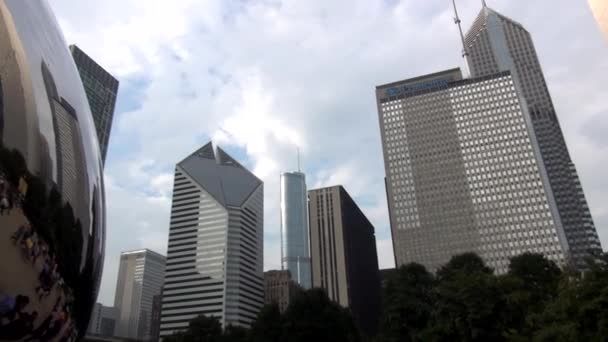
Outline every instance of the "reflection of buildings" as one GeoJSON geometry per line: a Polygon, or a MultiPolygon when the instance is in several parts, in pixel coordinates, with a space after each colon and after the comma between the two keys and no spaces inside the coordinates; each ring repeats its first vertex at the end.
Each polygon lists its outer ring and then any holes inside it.
{"type": "Polygon", "coordinates": [[[114,305],[118,311],[118,318],[115,335],[120,337],[144,340],[149,340],[151,333],[151,325],[150,327],[154,296],[160,294],[163,284],[163,276],[165,268],[166,258],[158,253],[145,249],[121,253],[119,271],[114,305]]]}
{"type": "Polygon", "coordinates": [[[305,175],[299,172],[286,172],[281,174],[281,235],[282,269],[290,271],[294,280],[301,286],[306,289],[311,288],[311,269],[309,243],[308,214],[305,175]]]}
{"type": "MultiPolygon", "coordinates": [[[[16,150],[14,161],[24,157],[26,171],[24,176],[31,176],[29,192],[36,200],[23,207],[27,216],[53,248],[59,262],[66,289],[76,298],[70,306],[71,319],[81,334],[86,330],[90,312],[95,303],[103,259],[103,242],[105,226],[105,215],[103,211],[103,190],[99,152],[93,149],[94,139],[88,139],[94,134],[87,101],[78,72],[53,15],[45,1],[2,0],[0,4],[0,67],[2,127],[1,137],[4,147],[16,150]],[[37,181],[38,176],[48,186],[53,186],[57,191],[43,192],[37,181]],[[52,216],[48,225],[41,220],[40,214],[52,216]],[[57,203],[58,193],[67,203],[57,203]],[[77,221],[73,223],[71,210],[77,221]]],[[[36,310],[41,314],[35,327],[46,319],[42,314],[49,313],[43,302],[33,301],[28,307],[29,312],[36,310]]],[[[7,266],[0,266],[0,280],[8,273],[7,266]]],[[[21,283],[27,288],[35,289],[38,284],[21,283]]],[[[14,296],[20,292],[6,293],[14,296]]],[[[26,276],[21,282],[28,281],[26,276]]]]}
{"type": "Polygon", "coordinates": [[[376,332],[380,307],[380,281],[374,228],[350,196],[341,185],[308,191],[309,213],[313,287],[325,289],[330,299],[351,310],[356,323],[363,332],[370,336],[374,336],[376,332]]]}
{"type": "Polygon", "coordinates": [[[555,201],[566,238],[570,256],[578,268],[585,268],[587,258],[591,255],[602,252],[599,239],[573,163],[570,157],[533,42],[530,34],[522,25],[484,6],[465,38],[469,55],[467,59],[474,77],[483,77],[509,70],[516,79],[519,85],[518,90],[527,103],[530,112],[531,126],[536,137],[535,148],[539,148],[543,166],[546,171],[554,198],[550,201],[555,201]]]}
{"type": "Polygon", "coordinates": [[[96,130],[100,148],[102,159],[105,162],[111,129],[119,82],[91,58],[75,45],[71,45],[70,50],[78,69],[88,99],[96,130]]]}
{"type": "Polygon", "coordinates": [[[284,312],[287,308],[292,298],[298,290],[298,287],[292,279],[291,274],[289,270],[273,270],[264,272],[264,288],[265,299],[264,301],[266,305],[273,304],[277,304],[281,312],[284,312]]]}
{"type": "Polygon", "coordinates": [[[598,23],[606,39],[608,39],[608,0],[589,0],[589,4],[596,20],[598,23]]]}
{"type": "Polygon", "coordinates": [[[264,301],[263,274],[263,183],[220,148],[215,150],[211,142],[176,165],[168,248],[168,256],[163,295],[160,333],[161,337],[186,328],[191,319],[201,314],[218,317],[223,325],[249,326],[255,319],[264,301]]]}
{"type": "Polygon", "coordinates": [[[116,308],[112,307],[108,307],[103,305],[99,303],[96,303],[93,308],[90,321],[89,326],[87,330],[87,334],[96,335],[106,337],[110,337],[114,336],[116,322],[118,318],[118,312],[116,308]]]}

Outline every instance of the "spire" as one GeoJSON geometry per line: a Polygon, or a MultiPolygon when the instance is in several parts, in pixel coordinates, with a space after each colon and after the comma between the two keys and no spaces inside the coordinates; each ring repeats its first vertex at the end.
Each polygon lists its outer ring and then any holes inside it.
{"type": "Polygon", "coordinates": [[[487,6],[486,1],[484,0],[482,0],[482,4],[483,8],[486,8],[487,6]]]}
{"type": "Polygon", "coordinates": [[[300,151],[298,146],[297,149],[297,160],[298,172],[301,172],[300,163],[300,151]]]}
{"type": "MultiPolygon", "coordinates": [[[[459,31],[462,44],[463,47],[462,56],[465,60],[465,68],[469,69],[468,68],[467,62],[466,58],[468,57],[468,53],[464,36],[461,24],[461,21],[459,17],[455,0],[452,0],[453,3],[454,13],[455,14],[454,21],[458,26],[459,31]]],[[[483,4],[485,5],[485,0],[483,0],[483,4]]]]}

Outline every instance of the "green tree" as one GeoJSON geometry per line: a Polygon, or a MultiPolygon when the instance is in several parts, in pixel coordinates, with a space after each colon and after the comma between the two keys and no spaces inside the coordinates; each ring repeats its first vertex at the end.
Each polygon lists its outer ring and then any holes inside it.
{"type": "Polygon", "coordinates": [[[294,297],[284,315],[284,320],[282,332],[282,341],[299,342],[322,341],[338,341],[353,342],[360,341],[360,336],[354,324],[353,319],[349,311],[341,307],[340,305],[329,300],[324,290],[318,289],[310,289],[312,290],[302,291],[294,297]]]}
{"type": "Polygon", "coordinates": [[[265,305],[258,315],[256,320],[251,327],[251,337],[254,342],[281,342],[281,332],[283,321],[279,308],[277,304],[265,305]]]}
{"type": "Polygon", "coordinates": [[[503,311],[503,320],[505,328],[505,335],[512,339],[529,337],[531,316],[541,313],[547,304],[554,300],[558,294],[558,287],[562,273],[557,265],[540,254],[525,253],[511,259],[508,273],[499,279],[505,303],[503,311]]]}
{"type": "Polygon", "coordinates": [[[434,283],[433,276],[420,264],[413,263],[399,267],[389,278],[383,291],[383,310],[380,325],[380,333],[379,340],[388,342],[407,341],[415,341],[419,340],[418,335],[422,330],[426,328],[433,308],[433,303],[432,294],[434,283]]]}
{"type": "Polygon", "coordinates": [[[503,306],[500,290],[497,279],[493,274],[491,268],[487,267],[479,256],[473,253],[466,253],[454,257],[444,266],[437,273],[438,284],[435,289],[435,308],[432,315],[430,324],[422,335],[422,340],[443,341],[499,341],[504,340],[502,335],[501,312],[503,306]]]}

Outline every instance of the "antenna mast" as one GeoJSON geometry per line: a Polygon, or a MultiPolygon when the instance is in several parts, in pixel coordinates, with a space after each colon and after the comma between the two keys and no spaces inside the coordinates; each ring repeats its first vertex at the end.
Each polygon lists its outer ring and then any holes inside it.
{"type": "Polygon", "coordinates": [[[300,151],[298,146],[297,149],[297,160],[298,172],[301,172],[300,163],[300,151]]]}
{"type": "MultiPolygon", "coordinates": [[[[462,44],[463,48],[462,52],[462,56],[465,60],[465,68],[469,69],[468,68],[468,61],[465,59],[469,56],[466,46],[466,44],[461,24],[461,21],[459,17],[455,0],[452,0],[453,4],[454,12],[455,16],[454,19],[455,24],[457,24],[459,31],[462,44]]],[[[485,0],[482,0],[482,1],[485,7],[485,0]]]]}

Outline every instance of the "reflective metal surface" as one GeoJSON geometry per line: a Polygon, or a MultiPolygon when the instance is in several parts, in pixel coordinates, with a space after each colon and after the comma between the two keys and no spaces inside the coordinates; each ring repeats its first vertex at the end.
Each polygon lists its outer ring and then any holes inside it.
{"type": "Polygon", "coordinates": [[[89,107],[78,72],[56,21],[46,1],[0,0],[0,318],[0,340],[18,340],[29,337],[41,341],[70,340],[85,332],[91,309],[95,302],[101,274],[105,235],[105,216],[103,183],[99,150],[89,107]]]}

